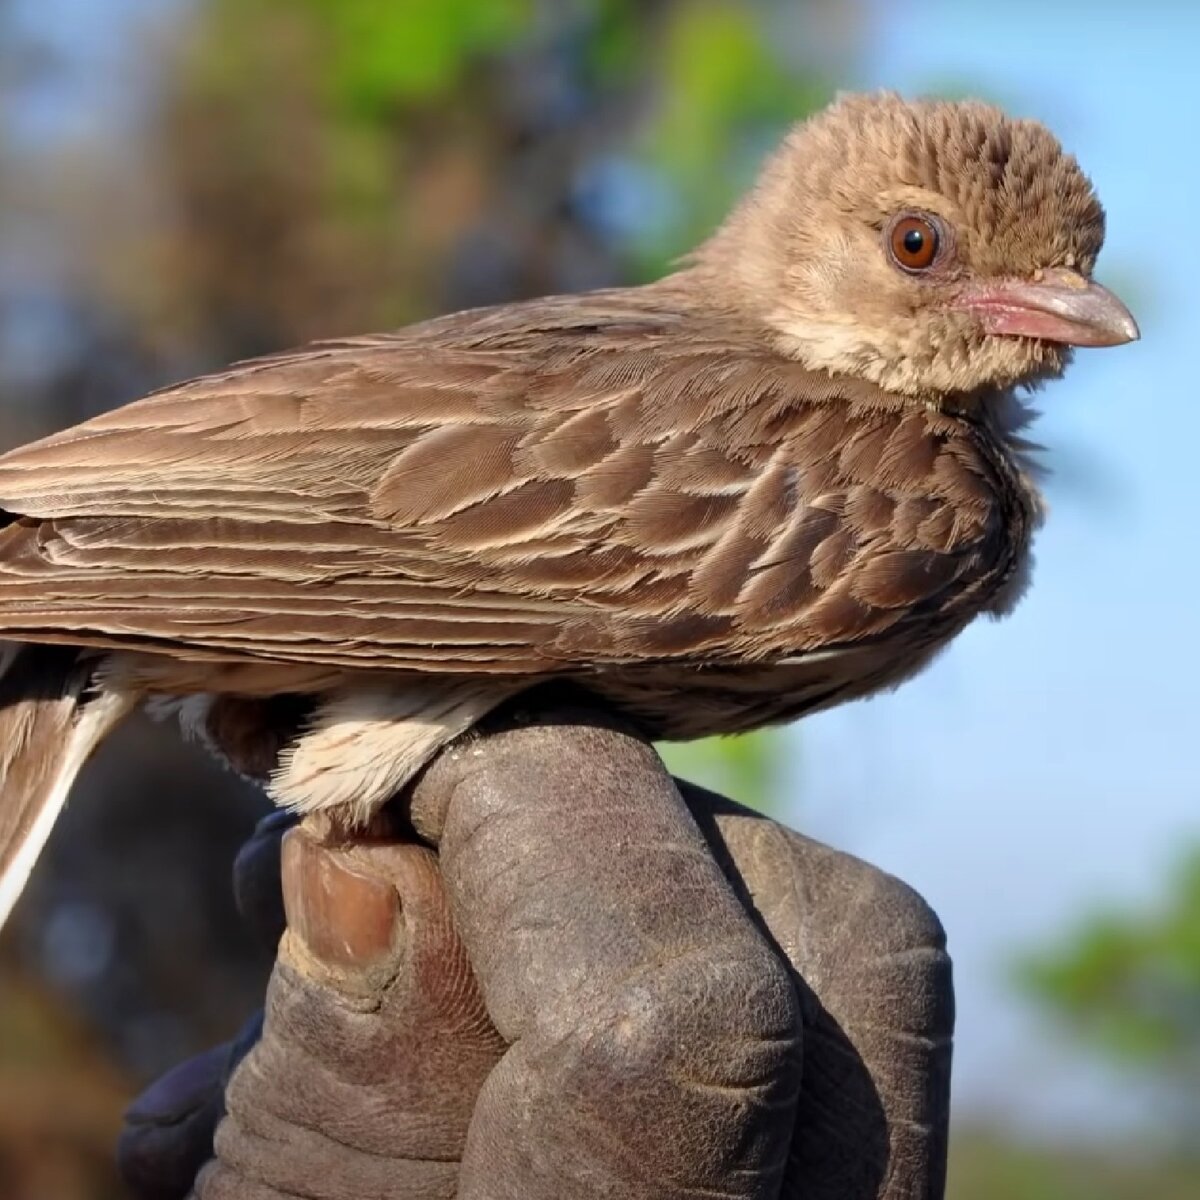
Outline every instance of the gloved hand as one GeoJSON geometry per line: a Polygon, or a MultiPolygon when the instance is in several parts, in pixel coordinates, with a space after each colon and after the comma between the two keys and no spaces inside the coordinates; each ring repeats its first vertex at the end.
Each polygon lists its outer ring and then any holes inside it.
{"type": "MultiPolygon", "coordinates": [[[[253,1021],[235,1042],[176,1068],[135,1102],[120,1146],[121,1166],[139,1200],[179,1200],[193,1184],[201,1200],[348,1200],[352,1197],[692,1197],[940,1198],[943,1189],[952,998],[940,927],[926,905],[899,881],[698,788],[672,783],[648,747],[599,718],[517,720],[442,757],[415,789],[405,814],[440,851],[387,836],[328,846],[303,828],[290,832],[282,856],[287,925],[267,999],[265,1033],[253,1021]]],[[[242,851],[234,877],[242,912],[269,939],[281,933],[278,844],[287,818],[271,817],[242,851]]]]}

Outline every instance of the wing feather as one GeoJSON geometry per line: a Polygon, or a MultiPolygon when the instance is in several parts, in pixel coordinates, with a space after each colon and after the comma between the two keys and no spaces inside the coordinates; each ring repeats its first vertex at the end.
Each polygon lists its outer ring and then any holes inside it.
{"type": "Polygon", "coordinates": [[[1006,565],[1004,522],[990,465],[963,424],[862,386],[832,381],[669,307],[612,293],[460,315],[393,335],[332,343],[247,364],[166,390],[0,458],[0,503],[13,519],[0,533],[0,634],[14,639],[137,647],[200,659],[262,658],[336,666],[521,674],[658,657],[742,661],[860,641],[958,604],[1006,565]]]}

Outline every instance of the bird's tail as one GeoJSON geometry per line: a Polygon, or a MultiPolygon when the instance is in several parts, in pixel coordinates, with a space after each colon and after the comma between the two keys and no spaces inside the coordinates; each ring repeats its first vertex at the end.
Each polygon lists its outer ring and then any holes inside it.
{"type": "Polygon", "coordinates": [[[95,674],[101,661],[94,654],[67,647],[0,643],[0,926],[4,923],[23,889],[59,815],[74,779],[96,746],[134,706],[130,695],[96,685],[95,674]]]}

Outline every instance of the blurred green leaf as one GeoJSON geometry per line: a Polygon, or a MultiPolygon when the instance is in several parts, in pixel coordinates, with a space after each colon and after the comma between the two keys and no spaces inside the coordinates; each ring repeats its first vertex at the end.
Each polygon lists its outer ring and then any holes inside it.
{"type": "Polygon", "coordinates": [[[780,802],[779,789],[782,744],[778,731],[764,730],[739,736],[712,738],[690,743],[666,743],[658,746],[659,752],[671,773],[764,812],[777,811],[780,802]]]}
{"type": "Polygon", "coordinates": [[[1115,1060],[1142,1070],[1176,1089],[1188,1101],[1175,1109],[1184,1123],[1200,1120],[1200,922],[1200,848],[1186,857],[1168,881],[1160,906],[1146,913],[1098,913],[1085,921],[1059,945],[1030,956],[1017,969],[1023,987],[1068,1029],[1115,1060]]]}
{"type": "MultiPolygon", "coordinates": [[[[534,9],[531,0],[410,0],[397,4],[380,3],[376,0],[302,0],[316,14],[325,36],[335,100],[351,113],[372,117],[406,99],[425,99],[458,86],[473,56],[482,51],[499,51],[527,30],[534,9]]],[[[295,0],[286,0],[286,6],[294,6],[295,0]]]]}
{"type": "Polygon", "coordinates": [[[759,160],[788,125],[827,103],[834,87],[814,69],[798,73],[778,58],[770,44],[764,6],[721,0],[675,5],[664,30],[661,63],[660,103],[648,118],[638,142],[641,157],[661,172],[679,197],[680,220],[654,245],[639,246],[642,274],[654,275],[712,230],[760,165],[759,160]]]}

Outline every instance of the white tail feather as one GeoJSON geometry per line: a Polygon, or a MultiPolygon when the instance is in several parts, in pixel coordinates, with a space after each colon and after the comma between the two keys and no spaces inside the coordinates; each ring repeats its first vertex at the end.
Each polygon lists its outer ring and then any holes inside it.
{"type": "Polygon", "coordinates": [[[104,690],[82,700],[92,672],[74,653],[51,647],[18,647],[0,646],[0,926],[6,919],[23,891],[61,811],[74,780],[97,745],[133,709],[135,698],[123,692],[104,690]]]}
{"type": "Polygon", "coordinates": [[[307,813],[343,805],[359,822],[366,822],[446,744],[465,731],[505,699],[512,691],[471,681],[431,681],[403,686],[356,687],[328,695],[314,714],[308,727],[283,754],[266,790],[276,803],[307,813]]]}

